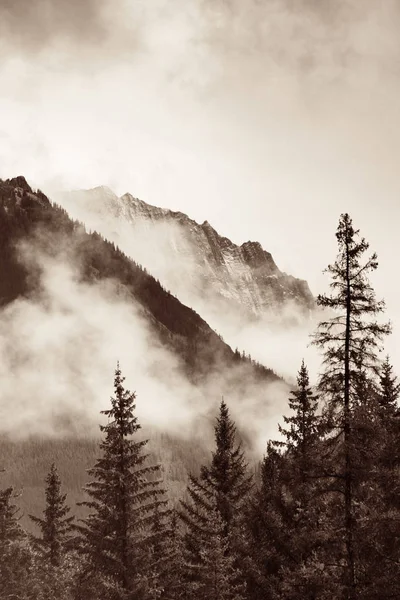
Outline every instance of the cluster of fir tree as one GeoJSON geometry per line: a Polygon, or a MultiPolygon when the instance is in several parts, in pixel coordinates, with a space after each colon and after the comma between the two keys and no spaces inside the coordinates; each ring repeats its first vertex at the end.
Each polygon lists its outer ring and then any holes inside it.
{"type": "Polygon", "coordinates": [[[339,255],[330,267],[332,294],[317,298],[326,315],[313,340],[323,350],[323,370],[316,390],[311,389],[307,368],[303,362],[298,375],[297,389],[291,393],[280,441],[270,441],[257,473],[250,473],[225,401],[221,403],[215,429],[215,447],[210,463],[202,468],[199,478],[191,475],[186,495],[177,511],[169,511],[158,465],[148,466],[144,441],[135,441],[139,425],[134,413],[135,395],[124,389],[121,373],[117,367],[111,410],[104,411],[110,422],[102,428],[101,456],[90,473],[92,479],[86,489],[89,515],[81,524],[72,524],[55,466],[47,476],[46,507],[42,520],[34,517],[42,535],[30,540],[19,527],[11,488],[0,496],[0,540],[1,598],[149,600],[157,598],[172,600],[387,600],[400,597],[400,413],[398,403],[400,388],[388,358],[381,364],[377,358],[381,343],[390,328],[378,320],[384,304],[377,301],[367,275],[378,267],[376,257],[364,258],[369,245],[358,235],[348,215],[342,215],[337,232],[339,255]]]}

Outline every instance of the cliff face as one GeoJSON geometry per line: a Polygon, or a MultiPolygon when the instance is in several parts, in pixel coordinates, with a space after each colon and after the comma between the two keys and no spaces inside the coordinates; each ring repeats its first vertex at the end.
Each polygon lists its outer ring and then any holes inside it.
{"type": "Polygon", "coordinates": [[[100,187],[89,190],[64,193],[57,199],[72,214],[117,243],[126,253],[142,264],[169,289],[183,301],[203,312],[206,303],[214,303],[214,309],[236,311],[252,319],[263,317],[276,320],[285,319],[290,315],[298,319],[307,319],[314,306],[314,300],[307,283],[280,271],[270,253],[264,250],[259,242],[247,242],[239,246],[219,234],[207,221],[199,224],[184,214],[153,206],[128,194],[118,197],[108,188],[100,187]]]}

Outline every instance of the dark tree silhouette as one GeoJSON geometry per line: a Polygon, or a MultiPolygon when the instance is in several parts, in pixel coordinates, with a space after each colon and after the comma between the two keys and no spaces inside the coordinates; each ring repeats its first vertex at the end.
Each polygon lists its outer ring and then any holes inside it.
{"type": "Polygon", "coordinates": [[[46,486],[45,490],[46,506],[42,519],[30,514],[30,519],[38,526],[41,532],[41,536],[34,536],[35,545],[39,547],[43,553],[45,561],[54,567],[59,566],[63,555],[71,538],[72,524],[74,520],[74,516],[68,516],[70,512],[70,508],[66,505],[66,494],[61,494],[61,481],[54,463],[53,463],[45,480],[46,486]]]}
{"type": "Polygon", "coordinates": [[[317,301],[318,305],[327,309],[327,319],[320,323],[313,342],[323,351],[324,357],[323,364],[324,370],[320,378],[319,389],[327,401],[332,419],[331,425],[337,434],[337,440],[343,435],[343,464],[336,476],[343,480],[345,548],[346,571],[345,588],[348,600],[358,599],[357,580],[357,571],[354,532],[354,482],[356,466],[355,445],[356,440],[354,414],[354,406],[356,402],[359,380],[360,364],[365,375],[373,377],[377,373],[378,367],[377,355],[383,338],[390,332],[390,326],[378,322],[376,318],[384,309],[384,303],[376,300],[375,294],[367,275],[378,267],[376,254],[364,259],[369,246],[365,239],[359,237],[359,231],[354,229],[351,219],[348,214],[343,214],[340,219],[336,235],[339,251],[336,261],[327,267],[327,271],[331,276],[332,295],[319,295],[317,301]]]}
{"type": "Polygon", "coordinates": [[[147,455],[143,452],[148,440],[134,440],[140,428],[135,415],[135,394],[124,388],[123,379],[119,365],[115,372],[114,388],[115,394],[111,401],[111,408],[102,412],[108,417],[109,423],[101,428],[105,436],[100,445],[102,455],[89,472],[93,479],[85,488],[91,500],[84,503],[91,511],[80,529],[82,537],[82,549],[88,558],[89,573],[101,575],[119,591],[115,598],[133,597],[138,599],[147,597],[148,587],[148,570],[150,526],[157,510],[162,512],[166,504],[160,478],[160,465],[151,466],[145,464],[147,455]]]}

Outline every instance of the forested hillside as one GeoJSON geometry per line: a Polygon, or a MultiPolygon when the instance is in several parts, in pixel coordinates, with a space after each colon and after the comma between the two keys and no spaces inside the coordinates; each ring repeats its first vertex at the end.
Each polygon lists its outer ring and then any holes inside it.
{"type": "Polygon", "coordinates": [[[83,280],[90,281],[114,280],[119,293],[132,300],[139,306],[146,320],[158,338],[180,358],[188,376],[196,380],[214,370],[228,369],[238,364],[248,371],[243,378],[243,371],[236,383],[240,386],[245,379],[278,380],[277,376],[269,369],[255,363],[242,353],[234,352],[207,324],[196,312],[181,303],[177,298],[167,291],[143,268],[131,260],[113,244],[104,239],[97,232],[88,233],[82,224],[72,220],[62,208],[51,203],[41,191],[34,192],[23,177],[0,181],[0,302],[3,306],[24,295],[29,296],[35,289],[38,274],[22,263],[16,250],[19,241],[33,239],[42,252],[52,255],[59,239],[61,244],[67,242],[79,263],[83,280]]]}

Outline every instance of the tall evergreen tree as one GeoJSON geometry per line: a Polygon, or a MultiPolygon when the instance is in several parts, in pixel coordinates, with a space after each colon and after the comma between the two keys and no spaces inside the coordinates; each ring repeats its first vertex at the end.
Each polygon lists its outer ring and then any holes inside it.
{"type": "Polygon", "coordinates": [[[340,220],[336,235],[339,251],[336,261],[326,269],[332,278],[331,285],[332,295],[319,295],[317,303],[334,314],[320,323],[313,342],[324,352],[324,370],[320,378],[319,386],[320,392],[324,395],[330,410],[332,435],[336,433],[335,439],[340,441],[341,461],[336,453],[336,460],[340,462],[338,471],[334,474],[337,481],[343,481],[342,493],[344,498],[343,515],[345,554],[346,568],[344,582],[345,597],[349,600],[359,599],[358,586],[358,575],[355,541],[355,530],[354,497],[356,474],[359,474],[360,465],[358,461],[356,425],[354,409],[359,381],[360,363],[367,377],[374,377],[378,368],[377,354],[383,337],[391,331],[389,325],[379,323],[376,318],[384,309],[384,303],[376,300],[375,294],[367,275],[378,267],[376,254],[364,259],[369,246],[365,239],[359,237],[359,231],[354,229],[351,219],[348,214],[342,214],[340,220]]]}
{"type": "Polygon", "coordinates": [[[30,519],[38,526],[41,532],[41,537],[34,536],[35,545],[41,549],[47,563],[54,567],[59,566],[71,536],[72,524],[75,517],[68,516],[70,509],[66,504],[66,494],[61,494],[61,481],[58,472],[54,463],[53,463],[45,480],[46,486],[45,490],[46,504],[43,519],[30,514],[30,519]]]}
{"type": "Polygon", "coordinates": [[[226,535],[228,534],[235,515],[234,514],[248,493],[252,485],[252,477],[248,472],[248,467],[240,444],[236,445],[236,428],[230,416],[226,403],[222,400],[215,428],[215,440],[216,448],[212,455],[211,465],[201,467],[201,480],[215,491],[217,499],[217,508],[222,520],[226,535]]]}
{"type": "MultiPolygon", "coordinates": [[[[148,568],[148,553],[150,529],[155,509],[162,511],[165,506],[164,491],[161,486],[159,465],[151,466],[144,464],[148,456],[143,452],[148,440],[133,440],[140,427],[134,412],[136,395],[123,387],[124,379],[118,366],[115,372],[114,387],[115,393],[111,400],[111,408],[102,412],[109,418],[108,424],[100,427],[105,436],[100,445],[102,454],[94,466],[89,472],[93,479],[85,488],[90,500],[84,503],[91,511],[81,527],[82,549],[88,560],[88,574],[97,577],[101,577],[104,584],[103,595],[109,594],[112,598],[137,600],[149,597],[148,588],[149,577],[148,568]]],[[[82,589],[85,578],[83,574],[80,585],[82,589]]],[[[90,590],[90,580],[86,590],[90,590]]]]}
{"type": "MultiPolygon", "coordinates": [[[[248,469],[240,444],[236,445],[236,428],[230,417],[226,403],[222,400],[215,428],[215,436],[216,448],[212,455],[211,465],[202,467],[199,479],[191,475],[188,490],[188,500],[182,500],[182,510],[180,514],[186,528],[185,541],[185,548],[188,577],[194,590],[201,590],[201,598],[217,597],[214,588],[208,590],[209,580],[209,562],[212,551],[221,552],[229,565],[228,571],[237,575],[237,563],[243,524],[242,519],[244,506],[252,486],[252,476],[248,474],[248,469]],[[216,536],[210,546],[210,531],[215,531],[217,521],[218,525],[216,536]]],[[[237,598],[239,582],[228,577],[232,600],[237,598]]]]}
{"type": "Polygon", "coordinates": [[[284,597],[288,600],[314,599],[319,584],[316,580],[315,569],[316,562],[315,558],[316,550],[321,544],[319,528],[320,512],[319,492],[315,475],[316,457],[320,450],[320,419],[317,413],[318,399],[314,394],[310,385],[308,371],[303,360],[298,374],[297,389],[290,394],[289,401],[290,415],[284,418],[286,427],[278,426],[283,439],[268,443],[267,452],[261,467],[261,484],[255,495],[251,512],[250,519],[253,552],[258,569],[259,581],[264,583],[257,583],[253,576],[254,598],[264,597],[280,598],[284,589],[284,597]]]}

